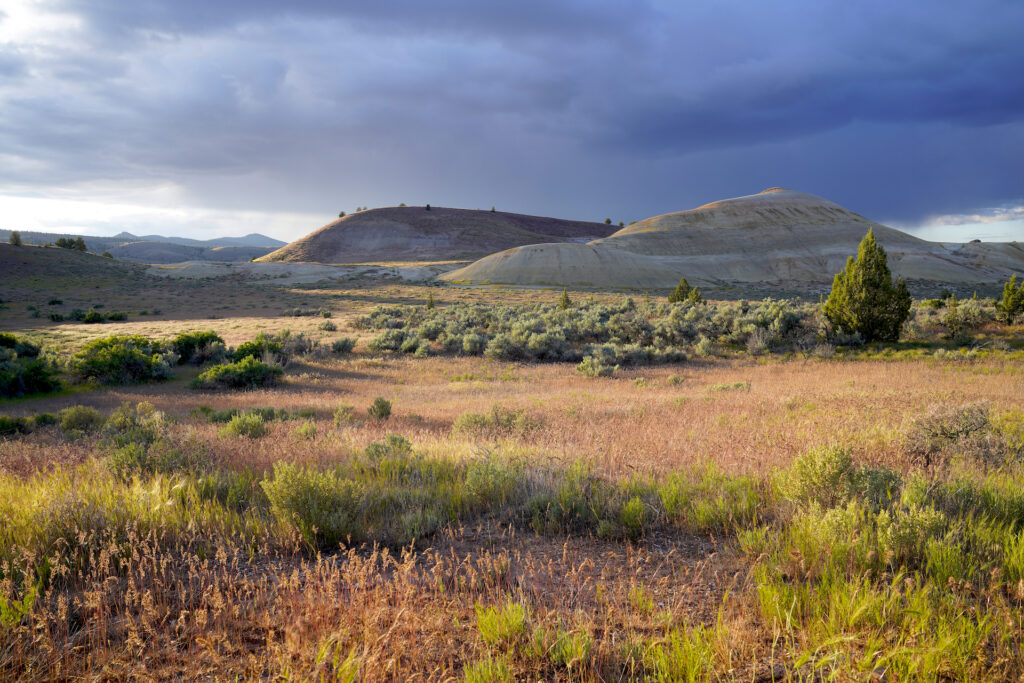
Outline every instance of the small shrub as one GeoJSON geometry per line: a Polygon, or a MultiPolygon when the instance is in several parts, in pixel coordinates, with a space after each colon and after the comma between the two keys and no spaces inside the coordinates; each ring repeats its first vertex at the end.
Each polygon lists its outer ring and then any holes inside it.
{"type": "Polygon", "coordinates": [[[331,348],[331,352],[338,355],[350,354],[356,345],[357,339],[347,337],[343,337],[332,342],[331,348]]]}
{"type": "Polygon", "coordinates": [[[577,372],[587,377],[609,377],[618,369],[617,365],[613,366],[605,363],[601,358],[594,356],[588,356],[581,361],[576,367],[577,372]]]}
{"type": "Polygon", "coordinates": [[[47,357],[41,356],[41,351],[39,347],[12,334],[0,333],[0,398],[16,397],[30,394],[52,392],[60,387],[55,363],[47,357]]]}
{"type": "Polygon", "coordinates": [[[127,320],[127,313],[120,311],[114,311],[107,313],[105,317],[107,321],[123,321],[127,320]]]}
{"type": "Polygon", "coordinates": [[[539,423],[521,410],[511,410],[495,404],[489,413],[482,414],[476,413],[465,413],[456,418],[453,424],[453,431],[457,433],[476,434],[509,434],[516,433],[521,434],[532,430],[538,427],[539,423]]]}
{"type": "Polygon", "coordinates": [[[104,316],[97,311],[92,309],[83,316],[81,322],[88,324],[96,324],[104,322],[104,316]]]}
{"type": "Polygon", "coordinates": [[[853,462],[848,450],[840,447],[820,447],[810,449],[795,459],[788,473],[784,476],[780,488],[787,499],[800,503],[816,503],[826,508],[836,507],[849,498],[849,483],[853,470],[853,462]]]}
{"type": "Polygon", "coordinates": [[[351,424],[355,421],[354,406],[343,405],[345,406],[340,406],[334,411],[333,418],[334,424],[337,429],[351,424]]]}
{"type": "Polygon", "coordinates": [[[234,415],[230,420],[219,432],[222,437],[239,437],[243,436],[253,439],[260,438],[266,435],[269,431],[262,416],[255,414],[234,415]]]}
{"type": "Polygon", "coordinates": [[[237,362],[249,357],[251,357],[257,360],[261,360],[268,355],[279,354],[282,350],[282,342],[267,336],[263,333],[259,333],[254,339],[239,345],[232,354],[233,360],[237,362]]]}
{"type": "Polygon", "coordinates": [[[185,332],[178,335],[172,340],[171,345],[179,357],[179,363],[190,363],[198,365],[210,360],[214,353],[210,350],[217,346],[222,356],[224,352],[224,340],[212,330],[185,332]]]}
{"type": "Polygon", "coordinates": [[[58,415],[59,429],[67,436],[78,436],[95,432],[105,424],[106,420],[99,411],[91,407],[81,405],[77,405],[61,410],[58,415]]]}
{"type": "Polygon", "coordinates": [[[317,435],[317,428],[315,423],[311,421],[305,421],[294,429],[291,431],[291,437],[297,440],[306,440],[306,441],[315,439],[317,435]]]}
{"type": "Polygon", "coordinates": [[[333,322],[328,320],[320,324],[318,327],[319,330],[324,331],[332,332],[337,330],[337,326],[333,322]]]}
{"type": "Polygon", "coordinates": [[[390,417],[392,409],[392,402],[382,397],[377,397],[367,410],[368,415],[372,418],[379,421],[386,421],[390,417]]]}
{"type": "Polygon", "coordinates": [[[284,372],[280,367],[262,362],[251,356],[246,356],[234,363],[213,366],[193,380],[190,385],[193,389],[209,390],[224,389],[254,389],[264,387],[273,386],[284,372]]]}
{"type": "Polygon", "coordinates": [[[0,415],[0,436],[10,436],[18,434],[26,434],[32,432],[32,421],[28,418],[15,418],[3,415],[0,415]]]}

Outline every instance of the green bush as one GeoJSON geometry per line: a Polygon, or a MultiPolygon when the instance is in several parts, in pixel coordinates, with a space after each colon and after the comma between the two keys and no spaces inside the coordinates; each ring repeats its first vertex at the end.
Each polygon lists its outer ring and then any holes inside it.
{"type": "Polygon", "coordinates": [[[372,404],[368,407],[367,412],[370,417],[379,421],[386,421],[390,417],[392,409],[392,403],[388,400],[381,397],[377,397],[372,404]]]}
{"type": "Polygon", "coordinates": [[[311,421],[305,421],[292,430],[291,435],[294,439],[308,441],[316,438],[318,431],[315,423],[311,421]]]}
{"type": "Polygon", "coordinates": [[[453,424],[453,432],[475,435],[486,434],[495,435],[523,434],[539,427],[539,422],[521,410],[511,410],[495,404],[489,413],[465,413],[457,417],[453,424]]]}
{"type": "Polygon", "coordinates": [[[269,432],[262,416],[255,414],[245,414],[243,415],[236,415],[230,419],[224,427],[219,432],[222,437],[239,437],[243,436],[253,439],[260,438],[264,436],[269,432]]]}
{"type": "Polygon", "coordinates": [[[506,647],[525,637],[529,613],[525,605],[508,599],[504,604],[498,607],[484,607],[478,604],[475,607],[478,629],[485,644],[492,648],[501,646],[506,647]]]}
{"type": "Polygon", "coordinates": [[[166,380],[172,377],[171,365],[177,360],[173,352],[167,355],[159,342],[140,335],[113,335],[90,342],[78,353],[73,356],[70,364],[71,370],[84,380],[91,380],[108,385],[119,385],[150,381],[166,380]]]}
{"type": "Polygon", "coordinates": [[[344,405],[337,408],[333,415],[333,421],[336,428],[340,428],[352,424],[355,420],[354,407],[352,406],[344,405]]]}
{"type": "Polygon", "coordinates": [[[172,347],[179,357],[179,363],[190,363],[198,365],[213,359],[219,355],[222,359],[224,352],[224,341],[214,330],[205,330],[180,333],[171,342],[172,347]],[[214,349],[220,349],[219,353],[214,349]]]}
{"type": "Polygon", "coordinates": [[[190,388],[204,390],[233,389],[255,389],[274,385],[283,372],[280,367],[262,362],[251,356],[244,356],[240,361],[214,366],[202,373],[190,383],[190,388]]]}
{"type": "Polygon", "coordinates": [[[609,377],[618,369],[617,365],[610,365],[605,363],[601,358],[593,356],[588,356],[581,361],[576,367],[577,372],[587,377],[609,377]]]}
{"type": "Polygon", "coordinates": [[[30,394],[51,392],[60,388],[60,382],[57,378],[58,373],[55,363],[51,360],[41,356],[40,348],[33,344],[12,334],[0,333],[0,398],[16,397],[30,394]]]}
{"type": "Polygon", "coordinates": [[[357,339],[347,337],[343,337],[332,342],[331,348],[331,352],[338,355],[343,355],[352,352],[356,344],[357,339]]]}
{"type": "Polygon", "coordinates": [[[269,337],[263,333],[259,333],[255,339],[240,344],[234,351],[232,355],[233,360],[237,362],[249,357],[251,357],[257,360],[262,360],[266,355],[281,354],[283,346],[282,341],[269,337]]]}
{"type": "Polygon", "coordinates": [[[81,322],[88,324],[94,324],[103,323],[105,320],[104,315],[95,310],[90,309],[82,318],[81,322]]]}
{"type": "Polygon", "coordinates": [[[0,415],[0,436],[9,436],[19,434],[26,434],[32,432],[33,423],[31,418],[15,418],[3,415],[0,415]]]}
{"type": "Polygon", "coordinates": [[[58,422],[60,430],[67,436],[74,437],[95,432],[105,424],[106,420],[98,410],[88,406],[77,405],[61,410],[58,415],[58,422]]]}

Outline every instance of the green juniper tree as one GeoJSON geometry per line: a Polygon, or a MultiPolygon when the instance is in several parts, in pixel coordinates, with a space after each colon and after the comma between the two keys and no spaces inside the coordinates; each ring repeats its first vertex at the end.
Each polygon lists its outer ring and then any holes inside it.
{"type": "Polygon", "coordinates": [[[1007,324],[1012,324],[1017,316],[1024,312],[1024,280],[1019,286],[1017,283],[1017,276],[1013,275],[1004,285],[1002,298],[996,305],[999,317],[1001,321],[1007,324]]]}
{"type": "Polygon", "coordinates": [[[565,288],[564,287],[558,306],[560,310],[567,310],[571,305],[571,301],[569,297],[565,288]]]}
{"type": "Polygon", "coordinates": [[[22,246],[22,239],[19,231],[12,231],[9,237],[9,244],[16,246],[22,246]]]}
{"type": "Polygon", "coordinates": [[[849,257],[845,268],[835,276],[831,292],[823,307],[823,313],[835,329],[846,334],[859,333],[866,342],[879,341],[897,341],[903,324],[909,316],[912,301],[904,281],[900,277],[894,284],[888,265],[885,251],[875,240],[873,229],[869,231],[860,244],[856,259],[849,257]]]}
{"type": "Polygon", "coordinates": [[[676,288],[669,294],[668,301],[671,303],[678,303],[686,300],[689,296],[692,289],[684,276],[679,282],[676,288]]]}

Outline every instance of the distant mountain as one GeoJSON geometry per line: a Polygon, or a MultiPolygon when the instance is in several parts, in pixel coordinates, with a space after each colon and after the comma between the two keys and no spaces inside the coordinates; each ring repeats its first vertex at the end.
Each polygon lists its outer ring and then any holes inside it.
{"type": "Polygon", "coordinates": [[[275,261],[332,263],[363,263],[397,261],[443,261],[473,259],[505,249],[527,244],[590,240],[610,236],[616,227],[604,224],[493,211],[418,206],[377,208],[347,215],[258,260],[275,261]]]}
{"type": "MultiPolygon", "coordinates": [[[[191,260],[228,261],[247,261],[265,254],[287,244],[256,232],[240,237],[223,237],[206,240],[156,235],[137,236],[125,231],[113,236],[82,236],[89,251],[97,253],[109,252],[117,259],[148,263],[172,263],[191,260]]],[[[80,235],[20,231],[23,240],[30,244],[40,244],[51,243],[62,237],[76,238],[80,235]]],[[[0,229],[0,241],[7,242],[11,230],[0,229]]]]}

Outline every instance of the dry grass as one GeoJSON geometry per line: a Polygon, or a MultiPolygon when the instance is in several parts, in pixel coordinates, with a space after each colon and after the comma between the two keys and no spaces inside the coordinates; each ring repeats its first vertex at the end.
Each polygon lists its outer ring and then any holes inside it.
{"type": "MultiPolygon", "coordinates": [[[[785,578],[773,583],[763,576],[780,551],[751,542],[761,526],[737,543],[735,527],[702,532],[668,523],[650,525],[638,540],[600,540],[592,529],[570,535],[541,533],[497,510],[456,524],[405,548],[355,547],[312,552],[295,531],[257,511],[246,527],[228,513],[197,509],[123,533],[107,527],[78,530],[74,545],[85,549],[89,560],[72,566],[55,561],[47,586],[25,615],[0,628],[0,677],[8,679],[226,679],[347,680],[456,680],[477,662],[503,661],[518,678],[553,680],[625,680],[659,675],[658,655],[679,647],[713,679],[776,680],[807,678],[813,665],[844,680],[862,678],[865,671],[842,657],[863,655],[867,636],[851,626],[842,645],[820,640],[814,621],[787,633],[760,608],[759,586],[819,585],[822,569],[789,556],[778,561],[785,578]],[[500,647],[486,644],[478,624],[478,611],[510,601],[525,607],[525,631],[500,647]],[[588,647],[586,657],[559,659],[566,642],[588,647]]],[[[350,461],[389,433],[402,434],[423,457],[469,462],[493,453],[551,471],[582,461],[615,486],[641,475],[655,481],[694,464],[712,462],[726,475],[752,475],[764,496],[772,538],[786,538],[787,502],[768,502],[774,474],[815,445],[849,447],[856,464],[886,465],[904,474],[919,471],[905,440],[919,418],[940,405],[982,404],[996,416],[1024,410],[1024,375],[1019,362],[998,354],[967,361],[933,359],[823,360],[769,356],[702,360],[679,365],[627,369],[610,378],[584,379],[568,364],[516,364],[472,358],[369,355],[361,344],[352,356],[308,358],[291,364],[280,387],[243,393],[206,393],[187,390],[191,369],[170,383],[101,389],[6,403],[0,412],[23,416],[85,403],[107,414],[123,403],[149,402],[173,419],[167,428],[175,443],[203,444],[207,471],[266,474],[280,461],[327,468],[350,461]],[[296,421],[270,422],[263,438],[232,438],[192,411],[204,403],[218,410],[271,406],[292,411],[314,409],[315,439],[295,438],[296,421]],[[463,413],[488,413],[495,404],[529,417],[530,429],[452,430],[463,413]],[[371,420],[365,411],[377,396],[393,401],[391,419],[371,420]],[[353,406],[353,420],[334,424],[338,406],[353,406]]],[[[384,284],[281,290],[241,284],[227,294],[171,282],[146,291],[162,315],[100,326],[60,325],[30,318],[14,306],[0,314],[0,325],[74,348],[97,336],[120,331],[165,336],[187,329],[215,329],[230,344],[286,327],[328,340],[353,334],[350,322],[377,303],[421,303],[432,290],[440,303],[480,300],[480,291],[384,284]],[[296,306],[332,309],[339,332],[320,335],[315,317],[287,318],[274,313],[296,306]],[[205,306],[224,318],[205,320],[194,313],[205,306]]],[[[1021,674],[1019,599],[1015,585],[977,577],[955,588],[956,609],[972,623],[998,623],[973,676],[1005,676],[1021,674]]],[[[0,473],[9,484],[52,473],[79,476],[108,455],[101,434],[70,441],[54,427],[0,441],[0,473]]],[[[19,597],[47,558],[21,553],[0,566],[0,596],[19,597]]],[[[125,492],[165,491],[195,475],[171,470],[124,483],[125,492]]],[[[488,300],[511,302],[554,301],[558,292],[491,290],[488,300]]],[[[892,639],[873,644],[904,654],[916,645],[892,639]]],[[[870,574],[879,595],[892,574],[870,574]]],[[[897,679],[915,679],[900,668],[897,679]]],[[[71,546],[54,552],[68,558],[71,546]]]]}

